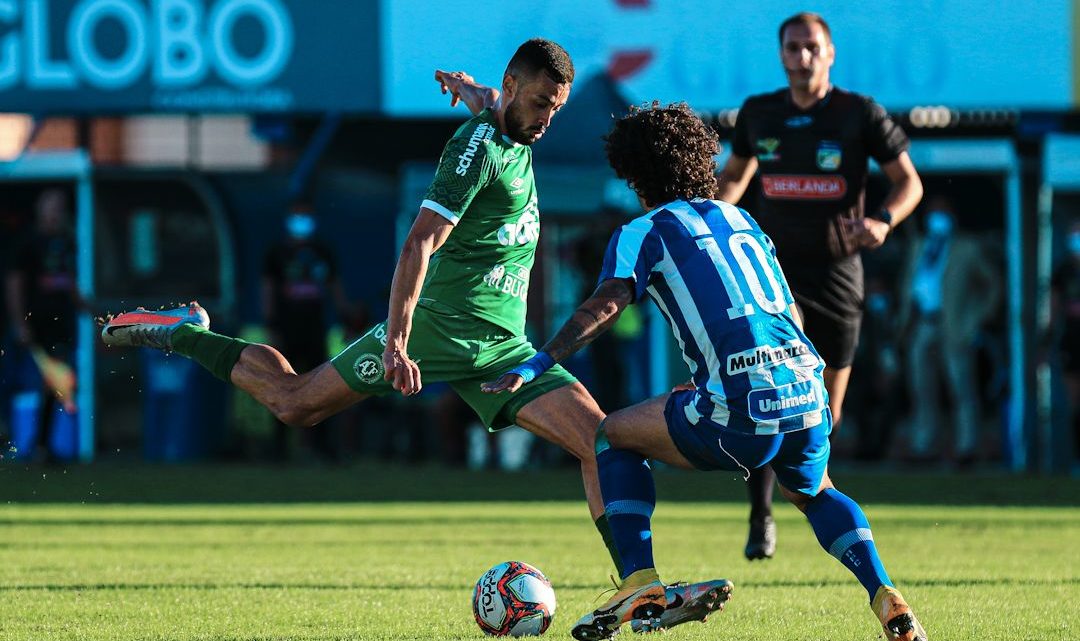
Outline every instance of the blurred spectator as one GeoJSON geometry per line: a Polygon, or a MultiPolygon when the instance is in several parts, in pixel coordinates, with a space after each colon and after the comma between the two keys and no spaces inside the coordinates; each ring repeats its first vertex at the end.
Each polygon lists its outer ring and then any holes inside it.
{"type": "Polygon", "coordinates": [[[982,248],[975,238],[956,229],[954,208],[948,199],[938,196],[929,200],[925,237],[914,242],[902,287],[899,320],[906,332],[908,385],[912,409],[910,454],[915,461],[938,458],[940,452],[933,451],[939,430],[943,403],[940,394],[939,374],[943,371],[953,411],[952,421],[955,431],[953,455],[957,463],[966,465],[974,462],[978,454],[979,395],[976,383],[975,346],[983,324],[997,307],[1000,294],[1000,276],[989,261],[984,260],[982,248]]]}
{"type": "Polygon", "coordinates": [[[1066,257],[1054,274],[1052,280],[1052,315],[1055,336],[1060,336],[1060,359],[1068,397],[1068,414],[1071,427],[1074,456],[1080,460],[1080,218],[1072,221],[1066,237],[1066,257]]]}
{"type": "MultiPolygon", "coordinates": [[[[74,408],[69,390],[66,398],[60,399],[49,374],[49,363],[60,363],[52,367],[70,371],[74,356],[75,318],[80,305],[76,282],[76,257],[75,240],[69,224],[68,199],[63,189],[51,188],[42,192],[36,202],[34,229],[15,249],[5,283],[5,294],[10,326],[19,347],[11,360],[15,363],[16,392],[13,400],[14,414],[24,415],[13,419],[13,433],[17,426],[36,431],[38,444],[45,448],[49,461],[71,458],[75,452],[69,443],[64,452],[57,451],[59,423],[66,422],[66,429],[73,430],[73,418],[69,415],[74,408]],[[66,417],[56,410],[61,399],[68,412],[66,417]]],[[[20,458],[32,455],[32,450],[15,453],[20,458]]]]}
{"type": "MultiPolygon", "coordinates": [[[[263,316],[273,345],[286,355],[298,373],[307,372],[326,361],[328,354],[327,340],[328,326],[324,307],[331,300],[341,318],[348,320],[351,314],[338,274],[334,256],[330,248],[315,238],[316,219],[310,206],[301,203],[294,206],[285,219],[285,237],[269,249],[265,257],[262,281],[263,316]]],[[[339,455],[329,423],[323,424],[302,433],[315,454],[325,461],[336,461],[339,455]]],[[[291,427],[276,421],[272,455],[279,460],[287,460],[290,456],[291,427]]]]}

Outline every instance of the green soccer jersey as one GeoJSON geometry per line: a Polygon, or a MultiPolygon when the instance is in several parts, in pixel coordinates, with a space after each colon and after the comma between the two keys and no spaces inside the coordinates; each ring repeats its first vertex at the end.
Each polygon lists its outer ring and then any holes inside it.
{"type": "Polygon", "coordinates": [[[444,244],[432,257],[419,302],[486,320],[519,335],[524,333],[528,286],[539,235],[540,223],[530,147],[510,141],[499,132],[497,118],[491,110],[485,110],[461,126],[443,149],[436,175],[422,205],[450,220],[456,226],[444,244]]]}

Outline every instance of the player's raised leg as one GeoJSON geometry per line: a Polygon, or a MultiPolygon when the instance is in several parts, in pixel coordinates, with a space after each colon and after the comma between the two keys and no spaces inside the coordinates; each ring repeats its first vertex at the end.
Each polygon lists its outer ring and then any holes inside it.
{"type": "Polygon", "coordinates": [[[252,343],[209,331],[209,315],[196,302],[175,309],[158,311],[140,309],[118,315],[107,320],[102,330],[102,339],[107,345],[115,347],[144,346],[174,352],[192,359],[219,378],[247,392],[283,422],[295,426],[310,426],[363,399],[365,395],[353,391],[329,362],[310,372],[298,374],[283,355],[270,345],[252,343]]]}

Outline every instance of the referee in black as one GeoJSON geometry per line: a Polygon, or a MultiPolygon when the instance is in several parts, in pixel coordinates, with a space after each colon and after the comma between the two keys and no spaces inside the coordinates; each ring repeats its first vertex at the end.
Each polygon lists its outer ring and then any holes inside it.
{"type": "MultiPolygon", "coordinates": [[[[835,52],[829,27],[821,15],[801,12],[785,20],[779,27],[780,55],[789,86],[774,92],[750,97],[743,103],[736,120],[731,156],[718,177],[718,199],[737,204],[756,172],[761,185],[752,212],[764,231],[771,237],[803,318],[805,332],[825,361],[824,377],[834,421],[838,427],[861,322],[864,280],[859,250],[881,247],[892,229],[911,213],[923,195],[922,184],[908,154],[909,138],[871,98],[834,87],[829,80],[835,52]],[[865,185],[871,156],[891,182],[891,188],[880,209],[864,215],[865,185]]],[[[776,528],[770,512],[775,475],[768,466],[753,471],[748,484],[751,498],[750,531],[745,553],[749,560],[773,557],[776,544],[776,528]]]]}

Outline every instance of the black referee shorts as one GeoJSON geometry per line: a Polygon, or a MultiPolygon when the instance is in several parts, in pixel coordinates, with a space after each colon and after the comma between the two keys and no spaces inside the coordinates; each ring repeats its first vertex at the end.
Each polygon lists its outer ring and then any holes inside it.
{"type": "Polygon", "coordinates": [[[852,365],[857,347],[861,325],[862,310],[846,312],[842,314],[826,310],[814,301],[796,295],[797,304],[803,319],[804,331],[828,367],[835,369],[841,369],[852,365]]]}
{"type": "Polygon", "coordinates": [[[804,331],[825,362],[826,366],[835,369],[845,368],[853,363],[861,326],[864,297],[864,274],[860,255],[854,255],[827,262],[797,258],[788,261],[785,271],[794,298],[803,316],[804,331]]]}

